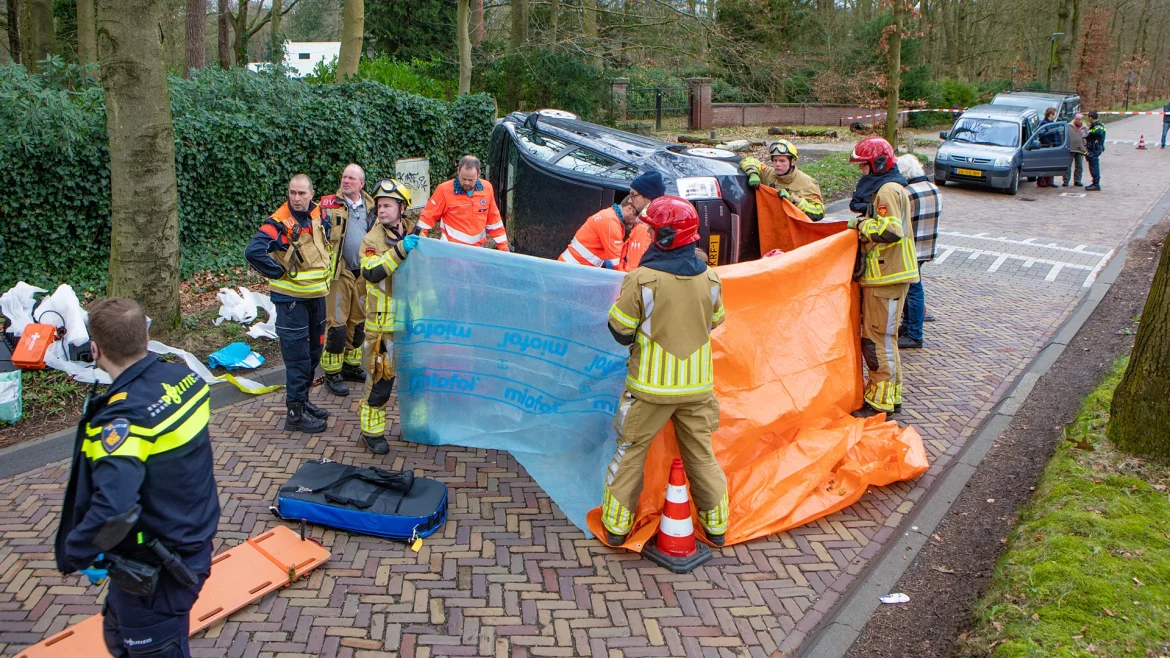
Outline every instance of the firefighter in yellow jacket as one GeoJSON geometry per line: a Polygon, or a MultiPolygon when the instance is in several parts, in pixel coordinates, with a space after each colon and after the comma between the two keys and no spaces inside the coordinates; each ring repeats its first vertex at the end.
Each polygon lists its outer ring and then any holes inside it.
{"type": "Polygon", "coordinates": [[[862,174],[849,208],[860,215],[849,221],[849,227],[857,229],[864,258],[864,271],[859,281],[862,288],[862,351],[869,373],[869,379],[864,394],[864,408],[856,415],[865,416],[883,412],[890,414],[900,412],[902,403],[902,373],[897,333],[909,285],[919,280],[910,200],[905,188],[907,182],[898,171],[893,147],[881,137],[869,137],[858,143],[851,154],[850,161],[858,164],[862,174]]]}
{"type": "Polygon", "coordinates": [[[331,237],[336,264],[327,299],[327,331],[321,362],[326,387],[332,394],[345,397],[350,391],[346,381],[365,382],[366,376],[362,369],[363,319],[363,296],[365,288],[360,274],[361,250],[362,241],[373,222],[374,200],[364,191],[365,173],[358,164],[349,164],[343,171],[340,187],[336,194],[322,197],[320,207],[328,217],[332,226],[331,237]]]}
{"type": "Polygon", "coordinates": [[[693,206],[680,197],[663,196],[648,205],[645,221],[654,231],[654,240],[636,268],[625,276],[619,298],[609,311],[609,328],[616,341],[631,348],[625,387],[615,418],[618,448],[607,471],[602,504],[602,518],[610,545],[621,545],[631,530],[643,483],[643,467],[652,439],[669,420],[673,422],[681,455],[706,537],[715,545],[723,545],[728,525],[728,499],[726,477],[715,458],[710,437],[719,424],[719,407],[714,392],[710,334],[725,318],[719,277],[698,257],[692,245],[699,240],[699,218],[693,206]]]}
{"type": "Polygon", "coordinates": [[[402,217],[410,202],[410,194],[407,188],[395,179],[387,179],[380,182],[373,196],[377,220],[366,234],[361,246],[361,274],[365,281],[365,334],[363,348],[363,365],[367,374],[364,398],[360,407],[360,424],[364,443],[371,452],[380,455],[388,453],[389,447],[385,438],[386,422],[385,408],[391,395],[395,378],[393,359],[394,302],[392,298],[392,279],[394,273],[421,238],[411,234],[414,226],[402,217]]]}
{"type": "Polygon", "coordinates": [[[771,166],[762,163],[754,157],[744,158],[740,164],[740,169],[749,176],[748,185],[755,188],[762,184],[777,190],[780,196],[789,200],[812,220],[818,221],[824,218],[825,210],[819,184],[810,176],[797,168],[798,150],[792,143],[786,140],[778,140],[769,146],[771,166]]]}

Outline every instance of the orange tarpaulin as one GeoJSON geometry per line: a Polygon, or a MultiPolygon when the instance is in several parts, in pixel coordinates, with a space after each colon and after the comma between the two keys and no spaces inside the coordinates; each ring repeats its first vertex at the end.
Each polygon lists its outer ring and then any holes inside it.
{"type": "MultiPolygon", "coordinates": [[[[716,455],[728,478],[731,520],[726,543],[733,544],[795,527],[843,508],[859,500],[869,486],[879,486],[916,477],[929,468],[922,440],[915,429],[877,418],[862,420],[848,414],[861,407],[863,387],[859,341],[859,294],[851,278],[857,245],[856,233],[847,231],[815,241],[779,256],[719,268],[727,320],[712,336],[716,391],[721,409],[720,429],[712,436],[716,455]]],[[[645,471],[645,486],[625,548],[638,551],[656,531],[671,459],[679,455],[669,423],[649,450],[645,471]]],[[[587,520],[594,533],[604,538],[599,507],[591,511],[587,520]]],[[[781,200],[771,193],[777,203],[759,206],[773,217],[781,200]]],[[[788,239],[801,240],[805,226],[798,226],[788,239]]],[[[783,219],[768,225],[784,228],[783,219]]]]}
{"type": "Polygon", "coordinates": [[[776,190],[766,186],[760,186],[755,192],[760,240],[761,253],[765,254],[774,249],[780,249],[786,252],[847,229],[844,222],[812,222],[805,214],[789,201],[778,196],[776,190]]]}

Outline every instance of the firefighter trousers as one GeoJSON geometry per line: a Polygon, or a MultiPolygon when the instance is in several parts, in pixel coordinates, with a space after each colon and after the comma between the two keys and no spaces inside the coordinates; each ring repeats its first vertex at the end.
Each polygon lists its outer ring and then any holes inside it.
{"type": "Polygon", "coordinates": [[[657,404],[633,397],[628,391],[621,398],[614,423],[618,434],[617,450],[607,470],[603,497],[602,520],[607,530],[616,535],[626,535],[631,531],[643,485],[644,466],[647,452],[654,438],[669,420],[673,422],[677,441],[700,521],[709,534],[724,534],[727,528],[728,502],[726,478],[713,453],[711,435],[719,426],[719,404],[713,395],[707,400],[677,404],[657,404]]]}
{"type": "Polygon", "coordinates": [[[865,388],[864,397],[866,403],[878,411],[893,412],[902,402],[902,374],[900,356],[898,348],[898,328],[910,283],[862,287],[862,351],[869,374],[869,380],[865,388]]]}
{"type": "Polygon", "coordinates": [[[362,366],[362,348],[364,337],[364,305],[365,283],[359,276],[348,270],[341,272],[331,283],[329,292],[326,298],[327,312],[326,340],[321,362],[322,369],[329,374],[339,373],[343,365],[362,366]]]}
{"type": "Polygon", "coordinates": [[[366,380],[365,391],[360,408],[360,424],[363,435],[374,437],[382,437],[386,430],[386,417],[385,408],[392,393],[395,377],[393,366],[393,345],[391,334],[373,333],[365,336],[362,352],[363,356],[362,364],[368,375],[366,380]]]}

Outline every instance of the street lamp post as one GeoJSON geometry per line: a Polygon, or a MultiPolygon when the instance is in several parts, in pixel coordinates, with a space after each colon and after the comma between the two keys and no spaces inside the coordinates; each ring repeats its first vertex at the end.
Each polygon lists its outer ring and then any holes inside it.
{"type": "Polygon", "coordinates": [[[1126,78],[1126,90],[1125,111],[1129,112],[1128,111],[1129,100],[1130,94],[1130,90],[1132,83],[1134,79],[1134,71],[1129,71],[1126,78]]]}
{"type": "Polygon", "coordinates": [[[1051,89],[1052,72],[1054,62],[1056,55],[1056,38],[1063,35],[1064,33],[1059,32],[1055,33],[1052,33],[1050,37],[1051,45],[1047,76],[1046,87],[1047,89],[1051,89]]]}

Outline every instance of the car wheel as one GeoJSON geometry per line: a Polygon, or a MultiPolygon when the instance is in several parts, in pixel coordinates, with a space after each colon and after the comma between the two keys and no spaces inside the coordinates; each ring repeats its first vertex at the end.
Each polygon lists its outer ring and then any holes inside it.
{"type": "Polygon", "coordinates": [[[945,186],[947,182],[946,180],[941,178],[935,177],[934,182],[935,180],[935,184],[939,187],[943,187],[945,186]]]}
{"type": "Polygon", "coordinates": [[[1007,187],[1003,190],[1005,194],[1012,195],[1016,195],[1018,191],[1018,187],[1020,179],[1020,175],[1019,170],[1013,170],[1008,183],[1007,187]]]}
{"type": "Polygon", "coordinates": [[[736,153],[726,149],[705,147],[707,148],[700,147],[698,148],[686,148],[685,154],[698,157],[734,162],[741,157],[736,153]]]}

